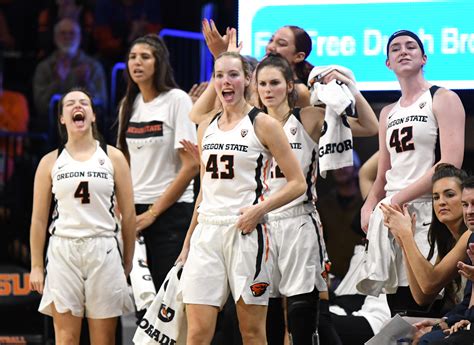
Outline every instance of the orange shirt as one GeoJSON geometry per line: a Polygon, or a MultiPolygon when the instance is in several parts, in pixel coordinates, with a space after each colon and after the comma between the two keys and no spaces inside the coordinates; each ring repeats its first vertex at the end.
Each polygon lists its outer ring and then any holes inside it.
{"type": "Polygon", "coordinates": [[[24,95],[18,92],[4,90],[4,91],[0,96],[0,130],[7,131],[18,132],[22,132],[27,131],[29,116],[29,110],[27,101],[24,95]]]}

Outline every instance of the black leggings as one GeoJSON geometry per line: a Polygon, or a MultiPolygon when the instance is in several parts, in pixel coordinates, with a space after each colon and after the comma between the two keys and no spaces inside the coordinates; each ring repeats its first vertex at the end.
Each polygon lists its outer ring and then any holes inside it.
{"type": "MultiPolygon", "coordinates": [[[[147,256],[147,261],[152,277],[157,292],[160,288],[167,274],[174,264],[181,251],[184,240],[192,217],[194,206],[192,203],[175,203],[162,214],[146,229],[142,232],[145,241],[147,256]]],[[[147,211],[149,205],[135,204],[137,215],[147,211]]]]}
{"type": "Polygon", "coordinates": [[[428,306],[419,306],[414,299],[412,295],[409,287],[398,287],[396,294],[388,294],[387,299],[391,314],[393,317],[396,314],[400,314],[403,316],[408,316],[431,317],[435,318],[437,317],[441,317],[445,314],[442,310],[444,300],[436,300],[432,305],[428,306]]]}
{"type": "Polygon", "coordinates": [[[360,316],[346,315],[348,316],[342,316],[334,314],[331,314],[333,323],[335,327],[337,333],[340,339],[344,345],[364,345],[370,338],[374,336],[373,330],[368,322],[364,317],[360,316]]]}

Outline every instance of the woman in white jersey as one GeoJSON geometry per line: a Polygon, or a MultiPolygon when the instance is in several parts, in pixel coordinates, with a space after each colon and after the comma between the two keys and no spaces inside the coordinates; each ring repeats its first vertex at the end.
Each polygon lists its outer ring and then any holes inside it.
{"type": "MultiPolygon", "coordinates": [[[[323,108],[307,107],[302,109],[294,108],[296,95],[291,66],[285,58],[279,54],[270,54],[259,63],[256,70],[256,76],[259,104],[260,108],[277,120],[281,124],[306,178],[306,193],[295,200],[271,212],[269,216],[272,241],[272,252],[275,258],[273,288],[275,292],[287,297],[288,328],[291,335],[293,344],[310,344],[317,324],[317,309],[318,291],[327,291],[327,286],[321,274],[324,256],[319,217],[315,208],[318,141],[323,127],[325,112],[323,108]]],[[[370,106],[358,91],[355,95],[358,118],[347,118],[355,136],[365,136],[376,135],[378,128],[377,118],[370,106]]],[[[278,192],[287,182],[276,163],[272,166],[272,173],[269,185],[271,193],[278,192]]],[[[325,83],[335,78],[347,84],[354,83],[336,70],[326,76],[325,83]]],[[[323,343],[327,343],[328,339],[321,339],[323,343]]]]}
{"type": "MultiPolygon", "coordinates": [[[[464,133],[465,113],[459,97],[452,91],[431,85],[424,77],[423,68],[427,60],[422,42],[414,32],[403,30],[394,33],[388,40],[386,66],[396,74],[401,88],[401,97],[399,101],[383,108],[380,116],[379,139],[379,155],[377,176],[373,186],[361,211],[361,227],[370,233],[382,231],[381,211],[377,209],[372,213],[377,204],[386,197],[385,202],[394,205],[402,205],[409,203],[411,210],[417,213],[417,223],[414,237],[421,254],[426,257],[429,251],[427,234],[431,217],[431,179],[436,164],[443,162],[452,164],[457,167],[461,167],[464,151],[464,133]],[[440,155],[438,158],[435,153],[438,142],[440,146],[440,155]]],[[[404,269],[401,250],[394,252],[398,282],[397,294],[387,295],[392,313],[417,307],[409,291],[407,277],[404,269]]]]}
{"type": "Polygon", "coordinates": [[[192,181],[198,171],[198,165],[182,147],[179,141],[185,139],[196,143],[196,126],[187,118],[192,105],[190,97],[183,91],[177,88],[169,60],[169,54],[163,40],[156,35],[151,34],[136,39],[132,44],[127,56],[127,90],[120,109],[119,122],[118,145],[130,162],[134,193],[134,199],[137,215],[137,230],[143,234],[146,246],[148,263],[156,289],[159,289],[180,251],[192,216],[194,198],[192,181]]]}
{"type": "Polygon", "coordinates": [[[250,82],[250,77],[246,61],[238,53],[223,53],[215,62],[215,88],[224,110],[212,119],[201,123],[198,130],[198,139],[201,158],[201,189],[195,213],[179,260],[186,261],[182,275],[183,294],[188,320],[188,335],[187,344],[207,344],[211,342],[215,327],[217,314],[224,304],[230,289],[235,300],[240,329],[244,344],[266,344],[265,322],[271,279],[271,263],[268,244],[268,227],[263,220],[266,214],[303,194],[305,190],[304,176],[283,132],[277,121],[253,108],[246,102],[244,94],[250,82]],[[273,155],[287,178],[286,186],[271,196],[267,196],[268,180],[273,155]]]}
{"type": "Polygon", "coordinates": [[[135,214],[132,201],[132,183],[127,163],[122,153],[113,147],[100,144],[97,133],[92,98],[85,92],[77,89],[66,93],[60,101],[58,121],[64,145],[44,156],[40,162],[35,176],[33,209],[30,235],[31,255],[31,268],[30,283],[31,289],[43,294],[38,311],[53,317],[56,343],[61,344],[79,344],[83,316],[88,319],[91,344],[115,344],[115,332],[118,316],[133,310],[133,305],[128,293],[126,278],[131,271],[135,233],[135,214]],[[51,234],[47,253],[46,268],[43,261],[50,204],[53,194],[55,203],[52,221],[49,230],[51,234]],[[119,226],[116,222],[115,200],[120,208],[123,243],[123,254],[119,248],[117,238],[119,226]]]}

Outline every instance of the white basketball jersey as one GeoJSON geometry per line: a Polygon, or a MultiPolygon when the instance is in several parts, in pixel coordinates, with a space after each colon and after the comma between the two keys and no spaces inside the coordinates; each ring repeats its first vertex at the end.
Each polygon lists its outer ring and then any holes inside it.
{"type": "MultiPolygon", "coordinates": [[[[283,128],[294,153],[301,167],[306,180],[307,186],[306,193],[289,203],[271,212],[279,212],[303,203],[311,203],[316,201],[316,190],[315,185],[316,181],[318,152],[318,143],[314,141],[306,131],[299,117],[299,109],[295,109],[294,114],[290,115],[283,128]]],[[[273,160],[270,182],[269,182],[271,194],[283,188],[287,181],[274,159],[273,160]]]]}
{"type": "Polygon", "coordinates": [[[232,130],[222,131],[218,128],[218,116],[210,123],[204,134],[202,142],[202,161],[205,169],[201,183],[202,199],[198,212],[207,215],[221,215],[238,216],[240,208],[258,203],[264,200],[268,191],[268,182],[272,155],[263,145],[256,136],[253,121],[260,110],[253,108],[232,130]]]}
{"type": "Polygon", "coordinates": [[[390,155],[391,169],[386,172],[386,184],[385,188],[387,195],[391,195],[403,189],[417,180],[429,170],[435,163],[435,151],[438,140],[438,124],[432,108],[432,96],[438,87],[434,86],[421,95],[418,100],[408,107],[402,107],[399,100],[389,113],[387,117],[386,146],[390,155]]]}
{"type": "Polygon", "coordinates": [[[52,191],[54,195],[55,205],[52,222],[49,229],[50,233],[58,236],[80,238],[78,237],[114,236],[118,229],[114,214],[114,170],[111,160],[97,142],[97,149],[90,159],[82,162],[73,159],[65,148],[61,151],[52,169],[52,191]]]}

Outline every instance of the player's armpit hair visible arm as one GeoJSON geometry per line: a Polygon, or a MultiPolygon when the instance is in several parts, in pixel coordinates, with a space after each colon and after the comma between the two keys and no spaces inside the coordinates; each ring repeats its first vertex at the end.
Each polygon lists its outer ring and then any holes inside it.
{"type": "MultiPolygon", "coordinates": [[[[465,113],[463,106],[458,96],[452,91],[445,89],[439,89],[436,93],[433,99],[433,111],[436,117],[438,123],[441,154],[441,159],[435,164],[444,163],[449,163],[459,168],[461,167],[463,161],[464,151],[465,113]]],[[[402,204],[413,200],[421,196],[430,192],[432,186],[431,179],[435,169],[435,165],[417,180],[396,194],[392,200],[392,204],[395,203],[402,204]]]]}
{"type": "Polygon", "coordinates": [[[306,182],[299,163],[296,158],[290,146],[287,138],[280,124],[269,116],[261,113],[256,117],[255,130],[257,135],[261,142],[269,149],[287,180],[287,182],[284,187],[269,196],[265,201],[260,204],[262,208],[263,214],[265,214],[288,203],[302,195],[306,190],[306,182]]]}
{"type": "Polygon", "coordinates": [[[189,117],[193,123],[199,124],[215,115],[218,111],[215,105],[217,96],[214,86],[214,77],[212,77],[209,82],[205,90],[196,101],[193,105],[191,110],[189,114],[189,117]]]}
{"type": "Polygon", "coordinates": [[[466,252],[467,243],[471,233],[467,230],[461,237],[456,244],[441,261],[434,266],[423,256],[419,250],[413,237],[407,239],[403,239],[403,248],[405,259],[409,265],[417,281],[421,291],[425,296],[418,296],[419,301],[423,298],[435,297],[438,292],[453,280],[457,274],[457,262],[463,260],[467,257],[466,252]]]}
{"type": "Polygon", "coordinates": [[[305,130],[310,136],[314,141],[318,143],[321,135],[321,130],[323,126],[324,122],[325,113],[324,109],[319,107],[310,106],[300,109],[300,118],[302,123],[305,130]]]}
{"type": "Polygon", "coordinates": [[[378,161],[379,155],[378,150],[363,164],[359,170],[359,184],[362,198],[364,199],[367,197],[372,186],[373,185],[377,175],[378,161]]]}
{"type": "Polygon", "coordinates": [[[114,177],[116,196],[121,215],[121,228],[123,240],[123,260],[126,274],[130,273],[133,257],[135,245],[135,238],[136,218],[133,200],[133,191],[131,175],[127,161],[121,152],[117,149],[109,145],[108,148],[109,156],[113,163],[114,167],[114,177]]]}

